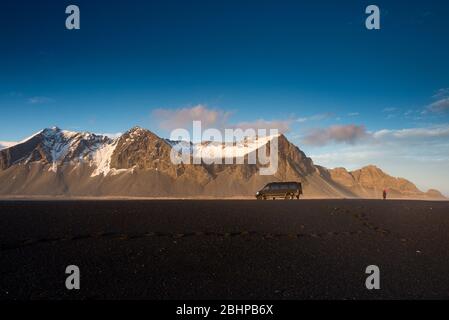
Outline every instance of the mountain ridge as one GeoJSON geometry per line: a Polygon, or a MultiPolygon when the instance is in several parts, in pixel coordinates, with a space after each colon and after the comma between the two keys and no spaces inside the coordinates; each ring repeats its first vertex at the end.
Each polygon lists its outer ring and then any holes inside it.
{"type": "MultiPolygon", "coordinates": [[[[139,127],[134,127],[118,137],[114,138],[87,132],[77,132],[62,130],[57,127],[43,129],[25,140],[0,151],[0,195],[7,196],[21,195],[26,196],[44,195],[77,196],[127,196],[160,197],[209,196],[216,197],[251,196],[267,182],[289,180],[302,181],[306,197],[354,198],[379,198],[383,189],[387,189],[392,197],[401,198],[446,199],[438,190],[421,191],[411,182],[403,178],[392,177],[375,166],[368,166],[352,171],[341,168],[330,169],[314,164],[312,159],[291,142],[283,135],[278,136],[279,159],[277,172],[271,176],[262,176],[257,173],[263,167],[260,163],[248,164],[248,158],[254,152],[262,152],[261,147],[266,146],[269,153],[273,137],[248,140],[228,146],[209,142],[199,145],[199,149],[211,158],[221,149],[224,155],[229,152],[245,160],[245,164],[209,164],[203,162],[199,164],[173,164],[170,158],[170,152],[179,142],[161,138],[149,130],[139,127]]],[[[192,151],[192,142],[181,142],[192,151]]]]}

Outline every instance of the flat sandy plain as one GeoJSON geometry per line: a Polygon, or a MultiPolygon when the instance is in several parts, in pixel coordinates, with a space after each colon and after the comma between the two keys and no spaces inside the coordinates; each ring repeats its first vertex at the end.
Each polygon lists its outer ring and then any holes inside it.
{"type": "Polygon", "coordinates": [[[363,299],[449,299],[449,202],[397,200],[302,200],[296,201],[200,200],[19,201],[0,201],[0,299],[363,299]],[[378,265],[381,273],[381,290],[368,291],[365,286],[365,268],[369,265],[378,265]],[[65,287],[65,267],[74,264],[81,270],[81,289],[69,291],[65,287]]]}

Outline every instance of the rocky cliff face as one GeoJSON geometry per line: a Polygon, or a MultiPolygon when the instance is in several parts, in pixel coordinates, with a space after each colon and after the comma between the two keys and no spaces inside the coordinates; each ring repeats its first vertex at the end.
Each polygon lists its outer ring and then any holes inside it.
{"type": "Polygon", "coordinates": [[[265,146],[268,155],[271,151],[273,137],[249,139],[231,146],[223,144],[205,143],[194,147],[191,143],[181,142],[188,149],[191,162],[195,155],[193,150],[200,150],[203,156],[209,157],[230,154],[242,159],[245,164],[236,164],[237,160],[233,160],[233,164],[209,164],[204,162],[197,164],[173,164],[170,158],[170,153],[173,147],[177,148],[180,142],[163,139],[146,129],[136,127],[115,139],[88,133],[81,133],[66,131],[56,128],[44,129],[31,137],[13,146],[0,151],[0,195],[119,196],[175,197],[196,196],[213,196],[217,197],[240,196],[251,196],[268,182],[277,181],[299,181],[303,183],[305,195],[309,197],[379,197],[382,190],[388,187],[391,195],[396,197],[443,198],[436,189],[423,194],[410,182],[404,179],[391,177],[373,166],[350,172],[342,168],[330,170],[316,165],[297,147],[291,143],[282,135],[278,136],[278,169],[273,176],[261,176],[258,171],[265,166],[259,163],[248,165],[248,159],[254,152],[262,152],[261,146],[265,146]]]}

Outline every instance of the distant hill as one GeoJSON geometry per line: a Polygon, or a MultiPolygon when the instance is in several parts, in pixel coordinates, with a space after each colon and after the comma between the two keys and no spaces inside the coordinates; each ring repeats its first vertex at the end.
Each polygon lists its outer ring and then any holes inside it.
{"type": "Polygon", "coordinates": [[[375,198],[382,194],[383,190],[387,190],[390,197],[399,198],[419,198],[440,199],[444,199],[444,197],[438,190],[430,190],[426,192],[421,191],[411,182],[403,178],[398,178],[390,176],[377,167],[372,165],[353,171],[348,171],[344,168],[338,168],[329,170],[332,180],[349,190],[360,197],[369,198],[375,198]]]}
{"type": "MultiPolygon", "coordinates": [[[[131,129],[119,137],[114,139],[86,132],[71,132],[54,127],[42,130],[25,140],[0,151],[0,195],[7,196],[99,196],[183,197],[198,196],[227,197],[236,196],[251,196],[268,182],[275,181],[303,181],[304,191],[306,197],[329,197],[380,198],[383,189],[388,189],[391,197],[431,199],[445,199],[437,190],[419,191],[414,184],[404,179],[391,177],[375,166],[369,166],[349,173],[345,168],[329,169],[317,165],[283,135],[278,136],[279,163],[277,172],[272,176],[259,176],[260,164],[225,165],[221,164],[173,164],[170,159],[170,152],[173,146],[178,146],[177,142],[161,138],[147,129],[136,127],[131,129]]],[[[245,140],[233,146],[226,146],[208,143],[199,146],[204,155],[220,148],[245,160],[265,145],[269,151],[273,137],[265,137],[258,140],[245,140]]],[[[193,145],[183,142],[190,149],[193,145]]]]}

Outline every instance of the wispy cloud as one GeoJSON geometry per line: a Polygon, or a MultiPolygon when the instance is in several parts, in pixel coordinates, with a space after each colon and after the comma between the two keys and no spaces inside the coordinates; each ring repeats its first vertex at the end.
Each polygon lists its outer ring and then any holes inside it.
{"type": "Polygon", "coordinates": [[[231,114],[232,113],[217,109],[211,109],[204,105],[199,104],[193,107],[189,107],[174,109],[165,109],[161,108],[153,110],[152,114],[159,123],[159,125],[162,129],[169,130],[180,128],[191,128],[193,121],[201,121],[203,128],[210,127],[222,127],[227,123],[231,114]]]}
{"type": "Polygon", "coordinates": [[[364,165],[372,163],[373,159],[381,157],[383,153],[382,151],[369,149],[370,148],[359,147],[355,149],[352,146],[350,149],[346,148],[339,149],[338,151],[321,153],[314,154],[313,152],[310,156],[314,162],[333,168],[334,167],[342,166],[350,170],[359,168],[364,165]]]}
{"type": "Polygon", "coordinates": [[[255,129],[253,130],[264,129],[268,130],[271,129],[276,129],[281,133],[285,133],[289,131],[292,120],[268,120],[260,119],[255,121],[249,122],[242,122],[238,123],[235,125],[231,125],[231,127],[235,128],[239,128],[244,130],[249,129],[255,129]]]}
{"type": "Polygon", "coordinates": [[[313,129],[300,139],[304,144],[312,146],[324,146],[333,143],[344,143],[353,145],[357,143],[368,144],[378,144],[398,142],[410,144],[415,142],[433,139],[445,138],[449,137],[449,124],[444,124],[436,126],[395,129],[384,129],[372,132],[366,130],[363,125],[351,125],[333,126],[326,128],[313,129]]]}
{"type": "Polygon", "coordinates": [[[407,117],[412,115],[418,112],[419,111],[408,109],[410,110],[408,110],[404,112],[404,116],[407,117]]]}
{"type": "Polygon", "coordinates": [[[244,130],[249,129],[276,129],[281,133],[289,132],[290,124],[294,121],[290,119],[284,120],[272,120],[258,119],[254,121],[245,121],[234,123],[230,121],[231,112],[219,109],[212,109],[204,105],[196,105],[198,106],[173,109],[155,109],[152,114],[159,124],[160,129],[171,130],[179,128],[190,129],[192,125],[193,121],[201,121],[202,128],[215,128],[219,129],[230,128],[239,128],[244,130]]]}
{"type": "Polygon", "coordinates": [[[300,117],[296,119],[296,122],[302,123],[310,121],[320,121],[328,119],[333,117],[335,115],[332,113],[323,113],[319,114],[316,114],[311,116],[305,117],[300,117]]]}
{"type": "Polygon", "coordinates": [[[441,113],[449,111],[449,97],[445,98],[443,98],[427,106],[426,109],[431,112],[436,113],[441,113]]]}
{"type": "Polygon", "coordinates": [[[374,132],[372,135],[375,139],[383,139],[387,138],[389,139],[393,138],[400,139],[430,138],[436,138],[449,137],[449,125],[444,125],[442,126],[433,127],[425,128],[413,128],[394,130],[385,129],[374,132]]]}
{"type": "Polygon", "coordinates": [[[449,88],[440,88],[442,89],[438,89],[433,96],[434,99],[439,99],[444,98],[449,96],[449,88]]]}
{"type": "Polygon", "coordinates": [[[23,93],[16,91],[12,91],[8,93],[7,96],[15,98],[18,98],[23,97],[23,93]]]}
{"type": "Polygon", "coordinates": [[[436,91],[432,97],[435,101],[431,103],[424,107],[424,109],[421,113],[421,115],[425,115],[431,113],[444,113],[448,111],[449,111],[449,88],[441,88],[436,91]]]}
{"type": "Polygon", "coordinates": [[[386,109],[385,107],[382,111],[382,112],[387,113],[389,113],[394,112],[398,109],[394,107],[387,107],[386,109]]]}
{"type": "Polygon", "coordinates": [[[361,125],[336,125],[326,128],[318,128],[310,130],[303,139],[303,143],[308,144],[306,145],[323,146],[333,142],[337,143],[341,143],[354,144],[360,140],[368,136],[365,126],[361,125]]]}
{"type": "Polygon", "coordinates": [[[51,98],[42,96],[34,96],[36,97],[31,97],[27,99],[28,103],[33,104],[42,104],[49,103],[55,101],[51,98]]]}

